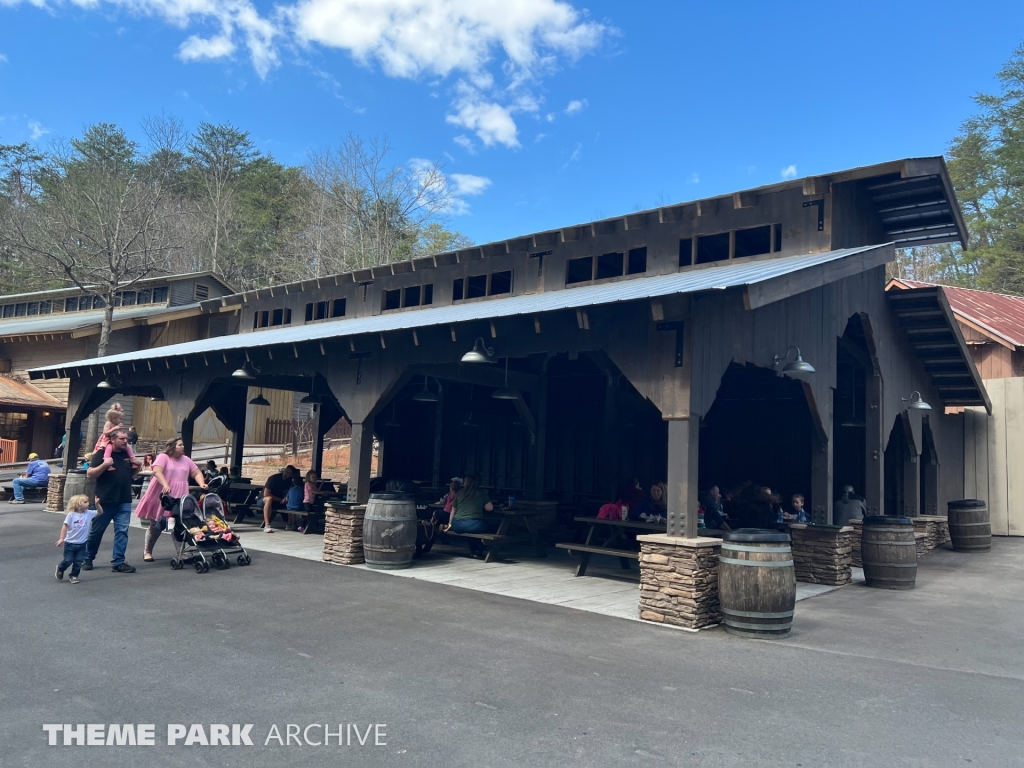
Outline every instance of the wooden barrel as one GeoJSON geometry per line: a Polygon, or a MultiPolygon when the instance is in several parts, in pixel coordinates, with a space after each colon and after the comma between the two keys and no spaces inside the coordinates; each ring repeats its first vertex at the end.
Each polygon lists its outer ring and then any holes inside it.
{"type": "Polygon", "coordinates": [[[866,586],[896,590],[909,590],[915,587],[917,568],[917,556],[915,534],[912,520],[907,517],[901,517],[876,515],[864,517],[862,539],[862,558],[866,586]]]}
{"type": "Polygon", "coordinates": [[[415,552],[417,525],[415,500],[412,495],[399,493],[370,494],[364,519],[363,538],[364,555],[367,566],[377,569],[402,569],[410,566],[415,552]]]}
{"type": "Polygon", "coordinates": [[[67,504],[70,498],[76,495],[83,494],[89,496],[91,506],[95,490],[95,480],[88,479],[84,470],[72,470],[67,473],[67,479],[65,483],[63,496],[64,500],[64,508],[67,509],[67,504]]]}
{"type": "Polygon", "coordinates": [[[966,499],[948,502],[948,526],[953,549],[957,551],[974,552],[987,551],[991,549],[991,529],[990,514],[985,501],[974,499],[966,499]]]}
{"type": "Polygon", "coordinates": [[[787,637],[791,630],[796,598],[795,573],[789,534],[761,529],[740,529],[724,534],[721,552],[718,580],[720,604],[726,631],[731,634],[750,637],[787,637]]]}

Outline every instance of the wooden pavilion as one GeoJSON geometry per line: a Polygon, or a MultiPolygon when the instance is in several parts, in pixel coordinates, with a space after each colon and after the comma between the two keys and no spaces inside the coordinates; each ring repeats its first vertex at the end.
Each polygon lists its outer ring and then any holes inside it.
{"type": "Polygon", "coordinates": [[[475,473],[483,484],[527,498],[572,502],[609,500],[627,477],[669,482],[668,535],[685,539],[697,536],[697,489],[747,480],[806,495],[818,522],[829,522],[837,487],[849,484],[866,497],[870,510],[915,514],[964,495],[962,422],[945,407],[990,406],[980,377],[941,290],[927,300],[901,306],[885,296],[885,266],[899,246],[967,240],[964,225],[942,158],[895,161],[587,223],[370,269],[222,297],[222,307],[239,309],[242,333],[33,369],[31,379],[70,379],[68,428],[72,431],[112,393],[165,398],[187,444],[197,416],[210,407],[234,435],[233,463],[240,468],[249,386],[304,392],[319,406],[319,438],[343,416],[352,423],[350,499],[368,499],[373,438],[382,441],[384,474],[438,485],[452,474],[475,473]],[[906,408],[915,392],[932,410],[906,408]]]}

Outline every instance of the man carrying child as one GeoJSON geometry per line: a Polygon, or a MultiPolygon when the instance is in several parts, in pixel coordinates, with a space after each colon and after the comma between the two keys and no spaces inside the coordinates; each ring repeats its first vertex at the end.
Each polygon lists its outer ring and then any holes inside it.
{"type": "Polygon", "coordinates": [[[125,562],[132,502],[132,478],[140,470],[128,452],[127,432],[121,428],[115,428],[109,434],[111,449],[110,455],[105,457],[105,448],[98,449],[91,458],[87,478],[96,480],[96,494],[100,507],[100,513],[93,521],[88,538],[84,569],[91,570],[104,534],[110,523],[114,524],[113,556],[111,563],[113,572],[134,573],[136,569],[125,562]]]}

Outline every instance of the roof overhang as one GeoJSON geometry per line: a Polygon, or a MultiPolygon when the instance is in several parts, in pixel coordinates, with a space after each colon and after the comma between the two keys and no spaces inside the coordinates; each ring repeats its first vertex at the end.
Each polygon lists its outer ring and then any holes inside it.
{"type": "Polygon", "coordinates": [[[886,291],[886,297],[890,308],[907,337],[908,343],[930,377],[944,404],[948,407],[983,406],[991,413],[992,405],[980,375],[973,361],[954,314],[941,286],[926,288],[914,288],[886,291]]]}
{"type": "Polygon", "coordinates": [[[753,257],[714,263],[673,273],[542,292],[340,320],[312,325],[292,326],[211,338],[98,358],[36,368],[29,371],[31,379],[67,377],[83,369],[141,363],[151,367],[158,361],[169,368],[171,360],[212,353],[239,353],[255,349],[295,345],[370,334],[381,334],[483,320],[526,316],[677,295],[742,288],[748,310],[756,308],[885,263],[893,257],[892,243],[795,256],[753,257]]]}

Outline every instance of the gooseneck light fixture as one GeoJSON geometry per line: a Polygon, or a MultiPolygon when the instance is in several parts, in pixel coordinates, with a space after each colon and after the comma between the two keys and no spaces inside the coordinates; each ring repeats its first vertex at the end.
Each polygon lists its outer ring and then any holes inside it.
{"type": "Polygon", "coordinates": [[[494,348],[486,346],[482,337],[478,337],[475,342],[473,349],[462,356],[461,362],[466,363],[491,363],[495,362],[493,358],[495,353],[494,348]]]}
{"type": "Polygon", "coordinates": [[[904,403],[907,410],[915,410],[928,411],[933,409],[928,403],[924,401],[919,391],[913,391],[909,398],[901,398],[901,401],[904,403]]]}
{"type": "Polygon", "coordinates": [[[123,383],[120,379],[112,375],[107,377],[96,386],[97,389],[116,389],[123,383]]]}
{"type": "Polygon", "coordinates": [[[774,360],[774,366],[777,367],[788,359],[790,351],[796,351],[796,358],[791,362],[785,364],[781,369],[782,373],[815,373],[815,368],[810,364],[803,360],[799,347],[794,346],[790,346],[782,356],[775,355],[774,360]]]}
{"type": "Polygon", "coordinates": [[[260,369],[253,365],[250,361],[246,361],[241,367],[232,372],[231,377],[237,380],[246,381],[256,380],[256,374],[260,372],[260,369]]]}

